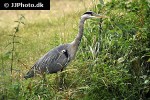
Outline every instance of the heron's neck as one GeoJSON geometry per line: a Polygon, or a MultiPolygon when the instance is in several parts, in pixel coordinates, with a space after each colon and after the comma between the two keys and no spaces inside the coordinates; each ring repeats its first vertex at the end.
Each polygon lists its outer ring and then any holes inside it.
{"type": "Polygon", "coordinates": [[[73,59],[74,59],[76,53],[82,37],[83,36],[84,24],[84,23],[86,19],[82,17],[81,18],[79,25],[79,31],[76,37],[72,43],[71,44],[69,49],[70,53],[70,58],[73,59]]]}
{"type": "Polygon", "coordinates": [[[80,22],[79,23],[79,30],[77,35],[74,41],[73,41],[76,46],[78,47],[78,45],[79,45],[83,35],[84,27],[84,23],[86,19],[85,18],[81,18],[80,22]]]}

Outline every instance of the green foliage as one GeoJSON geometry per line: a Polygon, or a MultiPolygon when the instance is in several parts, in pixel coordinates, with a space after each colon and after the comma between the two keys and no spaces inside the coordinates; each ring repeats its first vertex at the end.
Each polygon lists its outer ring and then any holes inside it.
{"type": "Polygon", "coordinates": [[[88,84],[90,84],[85,97],[85,100],[89,100],[114,99],[126,99],[130,100],[139,99],[146,99],[150,91],[149,82],[149,71],[150,63],[148,62],[149,56],[146,54],[150,52],[149,43],[150,45],[149,36],[149,18],[146,16],[150,16],[148,11],[149,5],[148,1],[130,1],[118,0],[114,0],[108,3],[104,7],[102,4],[98,4],[97,7],[102,12],[107,12],[107,16],[110,17],[101,21],[92,21],[87,24],[85,30],[85,36],[83,40],[82,45],[83,51],[86,56],[84,57],[85,61],[89,61],[93,62],[91,66],[92,66],[91,71],[88,76],[88,84]],[[95,26],[98,22],[100,23],[99,27],[95,26]]]}
{"type": "MultiPolygon", "coordinates": [[[[13,78],[8,72],[11,73],[3,66],[8,66],[11,59],[14,58],[14,62],[20,61],[20,56],[23,56],[28,53],[21,55],[13,49],[14,57],[12,57],[12,51],[10,50],[3,55],[1,55],[1,60],[0,64],[2,65],[0,73],[1,82],[0,87],[0,99],[5,100],[11,99],[20,100],[60,100],[113,100],[118,100],[122,99],[129,100],[143,100],[150,99],[149,95],[150,93],[150,76],[149,78],[150,70],[150,40],[149,42],[150,34],[150,2],[147,0],[113,0],[105,4],[104,4],[103,0],[98,0],[101,2],[94,7],[93,6],[94,11],[105,14],[108,17],[104,19],[97,19],[87,20],[84,31],[84,35],[76,58],[69,66],[65,71],[55,74],[49,75],[42,77],[36,77],[32,79],[22,80],[19,76],[21,72],[16,69],[18,73],[18,77],[13,78]]],[[[29,25],[34,31],[38,32],[37,27],[42,27],[43,31],[45,31],[43,28],[49,27],[49,23],[47,21],[42,23],[35,23],[35,27],[32,28],[33,24],[29,25]]],[[[38,44],[33,39],[32,49],[37,48],[33,45],[38,44]]],[[[18,68],[18,64],[15,63],[13,67],[18,68]]],[[[13,43],[20,43],[20,39],[16,39],[18,40],[13,43]]],[[[57,42],[55,39],[60,37],[55,35],[54,41],[57,42]]],[[[50,22],[51,25],[55,27],[54,23],[50,22]]],[[[19,27],[14,29],[18,32],[19,27]]],[[[18,35],[13,36],[11,36],[17,38],[18,35]]],[[[27,31],[28,33],[28,26],[26,26],[27,31]]],[[[37,36],[41,34],[37,32],[37,36]]]]}

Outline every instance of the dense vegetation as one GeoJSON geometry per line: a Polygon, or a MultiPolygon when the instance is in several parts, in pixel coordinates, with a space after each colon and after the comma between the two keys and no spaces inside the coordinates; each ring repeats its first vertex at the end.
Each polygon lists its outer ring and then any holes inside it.
{"type": "MultiPolygon", "coordinates": [[[[60,99],[70,100],[119,100],[123,99],[128,100],[145,100],[150,99],[149,95],[150,95],[150,42],[150,2],[147,0],[113,0],[104,5],[102,2],[93,7],[93,10],[98,13],[102,13],[108,16],[108,18],[102,19],[98,19],[88,20],[85,25],[84,35],[79,49],[77,55],[76,59],[67,67],[65,71],[57,73],[59,74],[48,75],[44,78],[40,76],[32,79],[26,80],[22,79],[20,75],[21,71],[17,70],[20,64],[23,66],[25,66],[21,59],[24,55],[19,54],[16,49],[19,49],[18,45],[21,46],[21,39],[17,34],[21,29],[19,28],[25,26],[19,26],[23,24],[24,17],[22,15],[17,22],[17,26],[14,28],[15,32],[10,36],[10,42],[8,46],[7,44],[8,51],[1,53],[0,72],[0,99],[3,100],[13,99],[18,100],[62,100],[60,99]]],[[[55,34],[54,38],[59,38],[59,36],[55,34]]],[[[47,23],[42,25],[49,25],[47,23]]],[[[24,30],[28,30],[25,27],[24,30]]]]}

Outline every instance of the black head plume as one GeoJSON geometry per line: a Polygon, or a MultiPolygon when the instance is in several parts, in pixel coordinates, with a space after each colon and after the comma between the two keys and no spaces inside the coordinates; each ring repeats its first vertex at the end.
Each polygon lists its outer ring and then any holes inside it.
{"type": "Polygon", "coordinates": [[[83,14],[91,14],[89,15],[93,16],[93,12],[92,11],[88,11],[83,14]]]}

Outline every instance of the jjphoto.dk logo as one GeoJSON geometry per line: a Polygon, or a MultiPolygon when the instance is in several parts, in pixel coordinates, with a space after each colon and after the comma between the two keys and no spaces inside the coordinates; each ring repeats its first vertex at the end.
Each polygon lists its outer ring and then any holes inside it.
{"type": "Polygon", "coordinates": [[[16,7],[22,7],[20,8],[25,7],[44,7],[44,5],[40,2],[36,3],[38,4],[33,4],[29,3],[25,4],[21,2],[19,3],[14,3],[8,4],[10,3],[4,3],[4,7],[6,8],[11,7],[11,8],[16,7]]]}
{"type": "Polygon", "coordinates": [[[50,0],[0,0],[0,10],[50,10],[50,0]]]}
{"type": "Polygon", "coordinates": [[[9,7],[9,3],[4,3],[4,7],[7,8],[9,7]]]}

